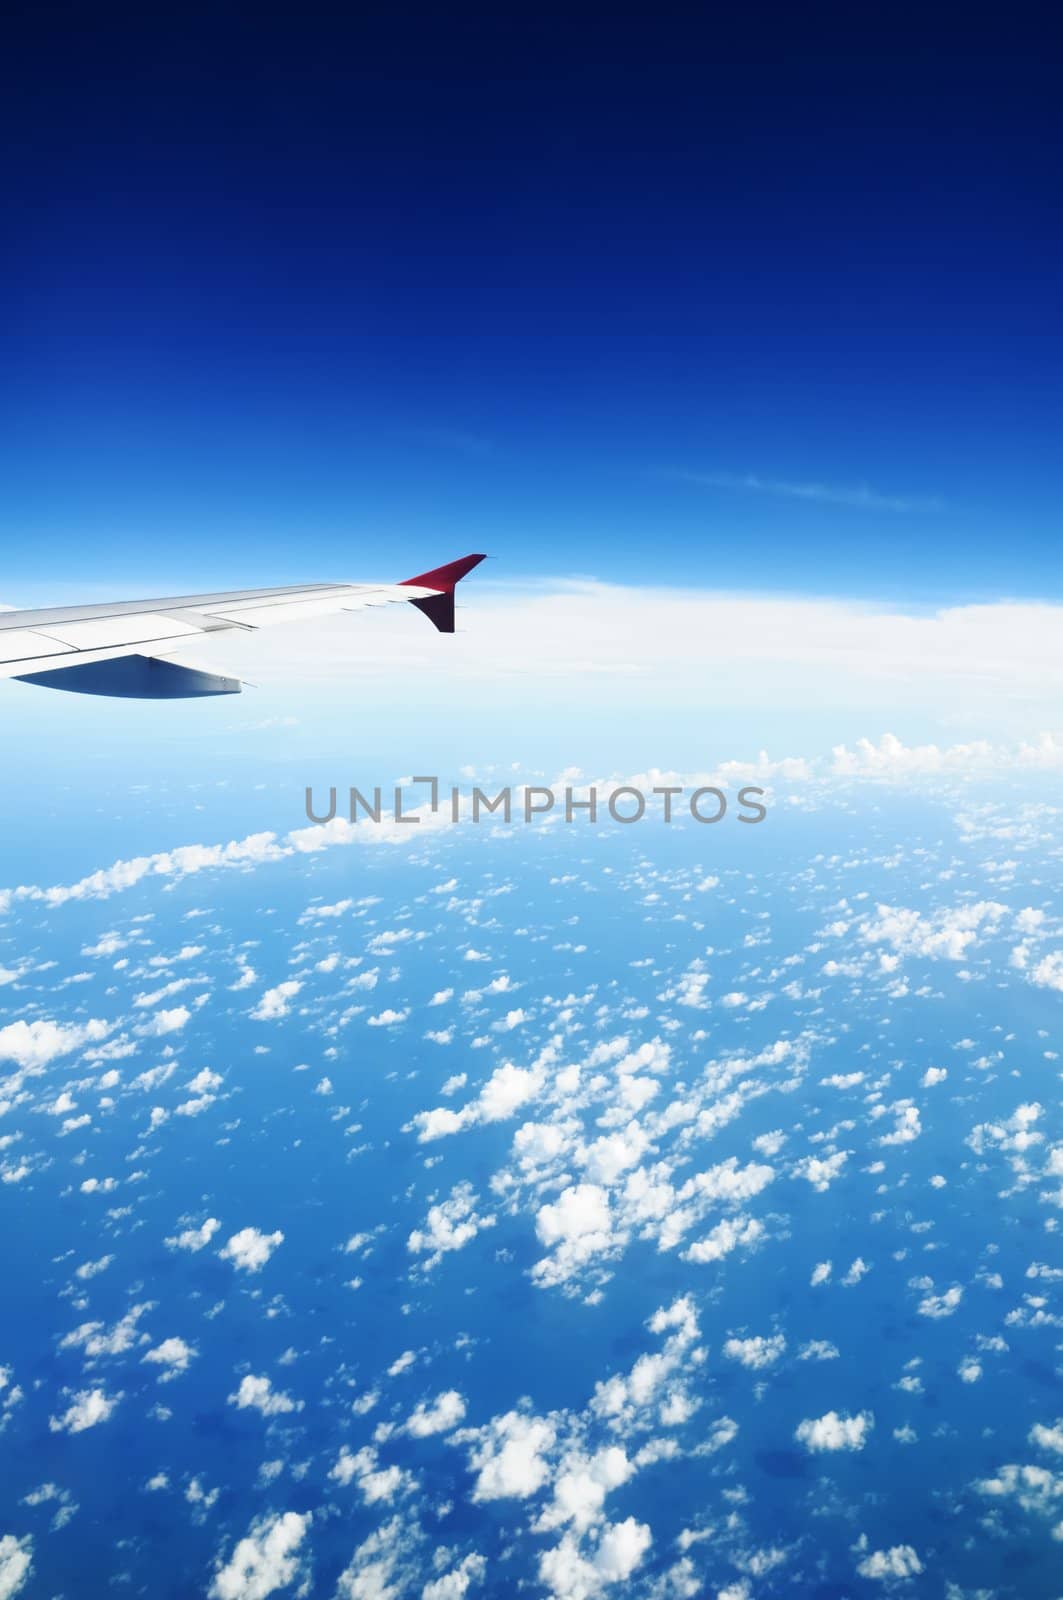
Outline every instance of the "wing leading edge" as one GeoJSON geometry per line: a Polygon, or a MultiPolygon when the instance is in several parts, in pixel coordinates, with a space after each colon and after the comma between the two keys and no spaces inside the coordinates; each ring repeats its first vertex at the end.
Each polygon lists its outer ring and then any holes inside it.
{"type": "Polygon", "coordinates": [[[455,586],[485,557],[477,553],[396,584],[323,584],[196,595],[65,608],[0,612],[0,676],[73,692],[130,698],[184,698],[240,692],[243,682],[181,657],[185,649],[216,633],[255,632],[264,627],[394,603],[410,603],[423,612],[440,632],[455,632],[455,586]]]}

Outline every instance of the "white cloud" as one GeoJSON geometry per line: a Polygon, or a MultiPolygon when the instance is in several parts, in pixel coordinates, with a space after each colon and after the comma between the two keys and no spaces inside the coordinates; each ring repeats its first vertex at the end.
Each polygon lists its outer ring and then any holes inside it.
{"type": "Polygon", "coordinates": [[[607,1192],[597,1184],[584,1183],[567,1187],[561,1194],[557,1202],[544,1204],[540,1209],[536,1221],[536,1230],[541,1242],[547,1246],[597,1233],[608,1234],[610,1225],[609,1202],[607,1192]]]}
{"type": "Polygon", "coordinates": [[[250,1014],[253,1020],[267,1021],[276,1020],[289,1014],[291,1008],[290,1002],[302,989],[301,980],[289,979],[264,992],[250,1014]]]}
{"type": "Polygon", "coordinates": [[[477,1198],[470,1185],[463,1183],[456,1186],[447,1200],[433,1204],[429,1209],[425,1226],[410,1233],[406,1246],[412,1254],[425,1254],[424,1268],[428,1270],[437,1265],[444,1254],[461,1248],[471,1240],[480,1230],[494,1225],[494,1217],[477,1214],[475,1207],[477,1198]]]}
{"type": "Polygon", "coordinates": [[[1049,988],[1058,991],[1063,989],[1063,951],[1053,951],[1041,958],[1029,973],[1029,979],[1036,986],[1049,988]]]}
{"type": "Polygon", "coordinates": [[[579,1156],[587,1177],[592,1183],[608,1186],[615,1184],[621,1175],[638,1164],[648,1145],[648,1138],[637,1121],[632,1119],[622,1130],[599,1137],[584,1148],[579,1156]]]}
{"type": "Polygon", "coordinates": [[[540,1207],[536,1219],[536,1233],[541,1243],[554,1253],[535,1264],[532,1271],[534,1280],[544,1285],[554,1285],[566,1282],[595,1256],[609,1251],[617,1241],[613,1233],[609,1197],[605,1189],[596,1184],[582,1183],[565,1187],[556,1202],[548,1202],[540,1207]]]}
{"type": "MultiPolygon", "coordinates": [[[[1059,1519],[1063,1508],[1063,1473],[1056,1473],[1039,1465],[1009,1463],[1000,1467],[993,1477],[976,1481],[973,1487],[982,1495],[995,1499],[1013,1499],[1020,1508],[1028,1513],[1051,1519],[1059,1519]]],[[[1063,1538],[1063,1520],[1058,1520],[1052,1529],[1054,1537],[1063,1538]]]]}
{"type": "Polygon", "coordinates": [[[32,1568],[32,1540],[30,1536],[18,1538],[10,1534],[0,1535],[0,1600],[12,1600],[25,1586],[32,1568]]]}
{"type": "Polygon", "coordinates": [[[861,922],[857,935],[863,943],[873,946],[885,944],[897,954],[958,962],[965,959],[980,937],[996,932],[1007,913],[1007,907],[999,902],[986,900],[963,903],[924,915],[910,908],[878,904],[874,915],[861,922]]]}
{"type": "Polygon", "coordinates": [[[85,1322],[61,1338],[60,1349],[82,1348],[90,1361],[121,1354],[130,1349],[139,1337],[138,1324],[140,1318],[153,1307],[151,1302],[142,1302],[132,1306],[119,1320],[108,1329],[99,1321],[85,1322]]]}
{"type": "Polygon", "coordinates": [[[697,1344],[698,1324],[696,1309],[690,1296],[682,1296],[667,1307],[658,1308],[646,1325],[652,1333],[667,1336],[661,1350],[640,1355],[628,1373],[617,1373],[597,1383],[590,1404],[591,1413],[604,1419],[614,1428],[629,1427],[650,1417],[669,1425],[685,1420],[693,1408],[684,1388],[684,1375],[688,1367],[698,1368],[706,1356],[703,1348],[697,1344]]]}
{"type": "Polygon", "coordinates": [[[341,917],[351,906],[354,902],[349,897],[330,904],[318,904],[309,906],[299,919],[300,923],[308,922],[318,919],[335,919],[341,917]]]}
{"type": "Polygon", "coordinates": [[[219,1219],[210,1217],[198,1228],[190,1228],[173,1237],[169,1237],[164,1241],[170,1249],[180,1249],[196,1252],[207,1246],[220,1227],[219,1219]]]}
{"type": "Polygon", "coordinates": [[[0,1061],[13,1059],[19,1067],[32,1072],[40,1070],[56,1058],[103,1039],[112,1031],[114,1025],[96,1018],[79,1025],[66,1025],[50,1020],[41,1019],[29,1022],[20,1019],[0,1029],[0,1061]]]}
{"type": "Polygon", "coordinates": [[[217,1566],[209,1593],[213,1600],[264,1600],[276,1591],[289,1585],[300,1575],[300,1564],[297,1554],[311,1521],[311,1513],[301,1515],[290,1511],[254,1522],[248,1534],[238,1541],[228,1562],[217,1566]]]}
{"type": "Polygon", "coordinates": [[[1035,1424],[1031,1429],[1029,1435],[1030,1442],[1041,1448],[1063,1456],[1063,1417],[1055,1421],[1054,1425],[1048,1426],[1041,1424],[1035,1424]]]}
{"type": "Polygon", "coordinates": [[[441,1576],[426,1583],[421,1592],[421,1600],[463,1600],[471,1586],[482,1581],[486,1571],[486,1560],[475,1551],[465,1556],[455,1568],[441,1576]]]}
{"type": "Polygon", "coordinates": [[[419,1130],[419,1143],[431,1142],[437,1139],[458,1133],[468,1125],[468,1117],[462,1112],[456,1112],[445,1106],[416,1114],[414,1121],[419,1130]]]}
{"type": "MultiPolygon", "coordinates": [[[[1054,726],[1063,679],[1059,658],[1060,607],[1035,601],[969,605],[919,612],[868,602],[646,586],[626,587],[583,580],[514,587],[481,585],[476,595],[475,626],[431,666],[441,682],[482,696],[503,692],[510,726],[539,707],[563,704],[563,689],[581,667],[604,681],[595,704],[630,706],[633,687],[648,703],[704,707],[707,684],[714,704],[776,708],[780,702],[859,711],[888,706],[890,715],[916,714],[932,703],[938,716],[970,716],[974,683],[979,709],[998,720],[1041,717],[1054,726]]],[[[321,649],[309,652],[297,629],[266,641],[220,641],[234,668],[280,686],[303,678],[323,690],[322,655],[334,671],[337,703],[355,673],[374,673],[414,691],[424,662],[402,628],[353,629],[327,617],[314,627],[321,649]]],[[[424,828],[405,827],[404,835],[421,835],[424,828]]]]}
{"type": "Polygon", "coordinates": [[[553,1501],[535,1522],[536,1531],[544,1531],[569,1524],[578,1532],[583,1532],[599,1521],[609,1491],[627,1482],[636,1470],[623,1449],[616,1445],[610,1445],[589,1456],[576,1451],[566,1456],[556,1477],[553,1487],[553,1501]]]}
{"type": "Polygon", "coordinates": [[[811,1452],[834,1452],[844,1450],[853,1451],[862,1449],[873,1426],[873,1418],[870,1412],[862,1412],[854,1416],[847,1413],[839,1413],[832,1410],[820,1418],[803,1420],[795,1431],[795,1438],[811,1452]]]}
{"type": "Polygon", "coordinates": [[[763,1164],[749,1163],[740,1168],[736,1158],[731,1157],[721,1163],[694,1176],[691,1181],[694,1189],[707,1201],[738,1204],[754,1197],[774,1180],[775,1174],[772,1168],[763,1164]]]}
{"type": "Polygon", "coordinates": [[[952,1286],[941,1294],[927,1293],[921,1301],[918,1307],[919,1314],[932,1319],[941,1319],[954,1314],[962,1299],[963,1289],[959,1286],[952,1286]]]}
{"type": "Polygon", "coordinates": [[[508,1498],[526,1498],[539,1490],[547,1479],[550,1471],[546,1456],[555,1443],[556,1431],[553,1422],[546,1418],[510,1411],[492,1419],[488,1425],[478,1431],[477,1439],[470,1453],[470,1467],[478,1473],[471,1498],[480,1501],[508,1498]]]}
{"type": "Polygon", "coordinates": [[[134,1030],[139,1036],[150,1037],[161,1037],[182,1030],[190,1019],[191,1013],[186,1007],[181,1006],[162,1010],[155,1013],[151,1019],[134,1030]]]}
{"type": "Polygon", "coordinates": [[[588,1557],[582,1554],[576,1536],[567,1533],[557,1547],[542,1554],[539,1564],[539,1576],[556,1600],[593,1600],[606,1586],[626,1581],[641,1563],[653,1540],[649,1527],[628,1516],[623,1522],[605,1526],[601,1532],[596,1547],[588,1557]]]}
{"type": "Polygon", "coordinates": [[[858,1565],[857,1571],[863,1577],[879,1581],[901,1580],[919,1576],[924,1570],[923,1564],[911,1545],[897,1545],[884,1551],[876,1550],[867,1555],[858,1565]]]}
{"type": "Polygon", "coordinates": [[[813,481],[796,481],[771,478],[748,472],[736,473],[721,471],[703,472],[675,469],[664,474],[668,479],[701,487],[775,496],[859,510],[882,511],[906,515],[932,514],[943,509],[943,501],[936,495],[900,495],[882,492],[865,483],[842,485],[813,481]]]}
{"type": "Polygon", "coordinates": [[[270,1379],[266,1376],[246,1374],[242,1379],[237,1392],[228,1396],[228,1401],[239,1409],[253,1409],[268,1417],[292,1413],[302,1409],[302,1402],[293,1400],[290,1396],[280,1391],[273,1390],[270,1379]]]}
{"type": "Polygon", "coordinates": [[[49,1428],[54,1432],[79,1433],[107,1421],[122,1398],[121,1394],[108,1396],[101,1387],[77,1392],[73,1397],[71,1405],[60,1417],[49,1417],[49,1428]]]}
{"type": "Polygon", "coordinates": [[[185,1372],[196,1353],[195,1348],[179,1337],[170,1337],[148,1350],[142,1357],[142,1361],[160,1366],[165,1369],[160,1375],[160,1381],[168,1381],[185,1372]]]}
{"type": "Polygon", "coordinates": [[[378,1027],[396,1026],[406,1021],[409,1015],[409,1009],[397,1010],[389,1008],[376,1015],[370,1016],[367,1020],[369,1026],[378,1027]]]}
{"type": "Polygon", "coordinates": [[[266,1264],[274,1251],[284,1241],[284,1233],[278,1230],[268,1235],[253,1227],[246,1227],[230,1237],[226,1244],[218,1253],[222,1259],[231,1260],[238,1270],[257,1272],[266,1264]]]}
{"type": "Polygon", "coordinates": [[[912,1142],[921,1135],[922,1129],[919,1110],[912,1102],[901,1102],[892,1108],[896,1115],[896,1125],[891,1132],[880,1137],[877,1142],[881,1146],[888,1147],[912,1142]]]}
{"type": "Polygon", "coordinates": [[[487,1122],[503,1120],[511,1116],[538,1093],[543,1083],[544,1075],[541,1068],[521,1069],[506,1062],[493,1073],[481,1092],[478,1103],[480,1120],[487,1122]]]}
{"type": "Polygon", "coordinates": [[[218,1088],[223,1081],[221,1075],[204,1066],[186,1085],[189,1091],[198,1095],[207,1094],[218,1088]]]}
{"type": "MultiPolygon", "coordinates": [[[[180,847],[150,856],[118,861],[109,868],[97,870],[72,885],[47,887],[25,886],[6,892],[9,903],[24,900],[40,901],[51,908],[71,901],[102,899],[131,888],[147,877],[179,878],[208,868],[228,866],[241,866],[276,858],[281,854],[273,834],[263,833],[224,845],[195,845],[180,847]]],[[[0,911],[5,909],[4,895],[0,895],[0,911]]]]}
{"type": "Polygon", "coordinates": [[[380,1526],[356,1549],[349,1565],[340,1576],[336,1593],[339,1600],[405,1600],[408,1595],[412,1598],[412,1589],[416,1574],[412,1564],[408,1559],[409,1544],[406,1526],[396,1517],[380,1526]]]}
{"type": "Polygon", "coordinates": [[[187,977],[170,981],[161,987],[151,992],[142,992],[135,995],[132,1004],[139,1009],[146,1009],[158,1004],[162,999],[169,998],[187,988],[195,981],[187,977]]]}
{"type": "Polygon", "coordinates": [[[782,1334],[770,1336],[756,1336],[744,1338],[731,1337],[726,1340],[723,1347],[724,1356],[754,1370],[759,1370],[772,1366],[781,1358],[786,1348],[786,1340],[782,1334]]]}
{"type": "MultiPolygon", "coordinates": [[[[1063,764],[1063,742],[1051,732],[1044,732],[1031,741],[1024,740],[1013,746],[996,746],[982,739],[941,748],[933,744],[910,747],[888,732],[876,743],[864,738],[857,740],[855,752],[839,745],[834,752],[833,773],[845,777],[866,777],[896,780],[954,773],[988,773],[1021,769],[1055,771],[1063,764]]],[[[984,608],[1004,619],[1008,608],[984,608]]]]}
{"type": "Polygon", "coordinates": [[[809,1182],[817,1192],[826,1192],[830,1186],[841,1174],[849,1155],[848,1151],[838,1151],[827,1157],[807,1157],[798,1162],[794,1168],[795,1174],[809,1182]]]}
{"type": "Polygon", "coordinates": [[[415,1113],[411,1125],[417,1128],[419,1142],[423,1143],[457,1133],[471,1126],[505,1120],[512,1116],[523,1106],[540,1094],[546,1082],[546,1069],[554,1060],[556,1047],[550,1043],[539,1054],[530,1067],[521,1068],[507,1062],[496,1069],[483,1086],[478,1096],[457,1112],[446,1107],[415,1113]]]}
{"type": "Polygon", "coordinates": [[[702,1264],[718,1261],[738,1248],[749,1248],[760,1242],[765,1232],[763,1224],[759,1220],[739,1215],[733,1219],[725,1218],[703,1239],[692,1244],[683,1254],[683,1259],[702,1264]]]}
{"type": "Polygon", "coordinates": [[[1037,1102],[1019,1105],[1011,1116],[1002,1123],[977,1124],[965,1142],[980,1156],[989,1148],[995,1147],[1021,1155],[1044,1140],[1044,1135],[1036,1129],[1035,1125],[1043,1115],[1043,1107],[1037,1102]]]}
{"type": "Polygon", "coordinates": [[[813,1339],[802,1346],[798,1352],[798,1360],[828,1360],[837,1359],[840,1354],[838,1347],[831,1341],[820,1339],[813,1339]]]}
{"type": "Polygon", "coordinates": [[[859,1070],[845,1074],[836,1073],[819,1080],[822,1086],[832,1087],[844,1090],[855,1087],[864,1082],[865,1074],[859,1070]]]}
{"type": "Polygon", "coordinates": [[[465,1401],[457,1390],[441,1392],[430,1405],[418,1404],[405,1425],[407,1432],[416,1437],[424,1437],[451,1430],[462,1420],[465,1414],[465,1401]]]}
{"type": "Polygon", "coordinates": [[[414,1487],[415,1479],[396,1465],[384,1468],[379,1467],[377,1451],[371,1446],[367,1446],[352,1454],[346,1447],[342,1447],[338,1458],[329,1474],[330,1478],[345,1486],[355,1482],[366,1505],[387,1504],[414,1487]]]}
{"type": "Polygon", "coordinates": [[[10,1420],[15,1407],[22,1403],[25,1395],[20,1386],[12,1383],[13,1372],[10,1366],[0,1366],[0,1413],[0,1434],[4,1431],[10,1420]]]}

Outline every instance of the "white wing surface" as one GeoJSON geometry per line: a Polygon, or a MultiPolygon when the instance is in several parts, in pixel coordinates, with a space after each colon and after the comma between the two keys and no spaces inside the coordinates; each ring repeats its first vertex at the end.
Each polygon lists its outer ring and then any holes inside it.
{"type": "Polygon", "coordinates": [[[139,698],[182,698],[240,691],[241,681],[180,659],[187,648],[196,650],[205,638],[221,632],[254,632],[261,628],[394,603],[413,603],[442,632],[454,632],[454,590],[457,583],[485,557],[473,554],[398,584],[316,584],[69,607],[0,611],[0,676],[82,693],[139,698]]]}

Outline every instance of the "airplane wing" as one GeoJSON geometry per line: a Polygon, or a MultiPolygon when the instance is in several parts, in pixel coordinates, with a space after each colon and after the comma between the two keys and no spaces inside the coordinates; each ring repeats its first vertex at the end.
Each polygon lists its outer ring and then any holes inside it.
{"type": "Polygon", "coordinates": [[[74,692],[132,698],[182,698],[240,692],[243,683],[185,658],[186,648],[196,649],[204,638],[222,632],[249,632],[282,623],[394,603],[410,603],[427,616],[439,632],[455,632],[455,585],[485,557],[475,553],[397,584],[317,584],[70,607],[0,611],[0,676],[74,692]]]}

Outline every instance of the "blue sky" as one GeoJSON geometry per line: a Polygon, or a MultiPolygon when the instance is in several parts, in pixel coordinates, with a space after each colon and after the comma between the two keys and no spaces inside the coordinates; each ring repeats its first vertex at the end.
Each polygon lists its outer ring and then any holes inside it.
{"type": "Polygon", "coordinates": [[[1055,1372],[1060,1181],[1058,844],[1063,563],[1058,537],[1059,71],[1038,31],[1010,18],[780,7],[539,12],[238,7],[25,7],[13,13],[0,105],[9,247],[0,256],[0,601],[19,606],[335,579],[400,579],[476,549],[495,557],[462,585],[461,631],[443,638],[407,605],[207,643],[207,662],[251,681],[244,697],[162,704],[78,697],[0,681],[0,1191],[8,1220],[0,1272],[13,1312],[0,1327],[0,1598],[176,1587],[217,1600],[381,1592],[422,1600],[537,1593],[558,1600],[703,1594],[722,1600],[837,1594],[1055,1595],[1063,1434],[1055,1372]],[[310,828],[304,789],[386,788],[411,772],[487,787],[580,780],[765,786],[767,826],[595,825],[310,828]]]}
{"type": "Polygon", "coordinates": [[[411,15],[307,24],[220,9],[202,28],[160,15],[24,17],[4,114],[19,156],[8,189],[18,238],[3,267],[5,370],[2,404],[4,601],[334,577],[397,577],[473,547],[497,556],[497,579],[583,574],[622,581],[886,598],[912,604],[1059,594],[1058,507],[1058,110],[1049,66],[1029,35],[1011,39],[969,17],[961,40],[941,20],[883,37],[874,19],[676,17],[651,32],[616,15],[571,24],[411,15]]]}
{"type": "Polygon", "coordinates": [[[1,113],[17,161],[8,186],[19,246],[0,260],[4,383],[0,384],[0,602],[22,606],[327,579],[399,579],[473,549],[493,556],[462,588],[461,638],[442,639],[405,608],[211,645],[207,660],[255,685],[239,700],[158,706],[87,700],[0,682],[0,727],[20,766],[1,802],[14,849],[90,868],[97,829],[149,850],[214,830],[294,825],[305,782],[388,782],[408,770],[704,771],[729,758],[827,756],[834,745],[894,733],[907,744],[1029,741],[1057,724],[1059,614],[1003,601],[1058,601],[1058,242],[1056,86],[1037,42],[967,18],[962,41],[941,21],[883,32],[869,19],[680,13],[650,30],[616,15],[573,22],[423,14],[295,21],[217,7],[208,24],[142,13],[23,15],[1,113]]]}

